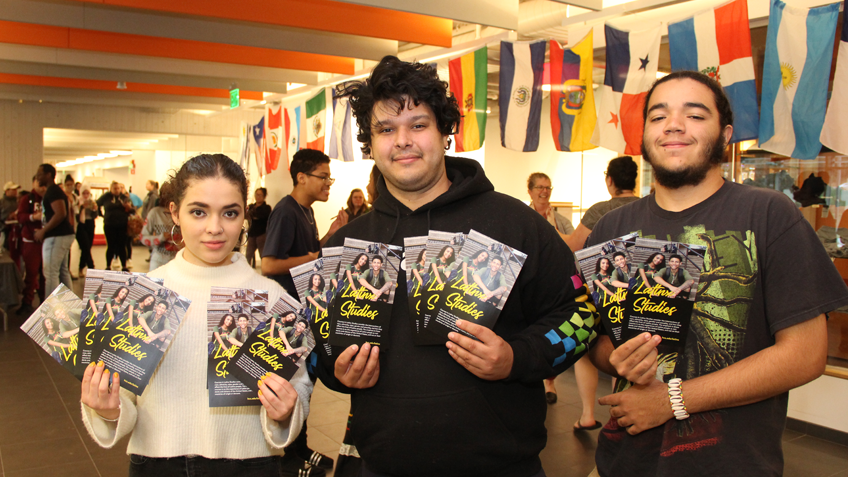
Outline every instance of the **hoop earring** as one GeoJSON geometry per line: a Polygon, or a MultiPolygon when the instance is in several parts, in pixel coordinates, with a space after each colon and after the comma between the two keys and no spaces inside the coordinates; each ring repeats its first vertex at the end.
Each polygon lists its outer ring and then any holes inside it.
{"type": "Polygon", "coordinates": [[[447,146],[443,149],[447,150],[445,151],[449,150],[453,139],[449,138],[447,140],[447,146]]]}
{"type": "MultiPolygon", "coordinates": [[[[171,240],[172,242],[175,234],[174,232],[178,225],[174,224],[171,229],[171,233],[170,231],[171,236],[171,240]]],[[[184,242],[184,238],[180,231],[180,235],[181,239],[180,242],[173,242],[176,244],[183,244],[184,242]]]]}
{"type": "Polygon", "coordinates": [[[244,225],[242,228],[243,242],[239,244],[239,248],[247,245],[248,241],[248,230],[244,225]]]}

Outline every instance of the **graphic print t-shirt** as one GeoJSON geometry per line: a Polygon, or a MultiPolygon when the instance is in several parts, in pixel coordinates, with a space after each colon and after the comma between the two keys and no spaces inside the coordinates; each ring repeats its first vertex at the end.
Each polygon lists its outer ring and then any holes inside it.
{"type": "MultiPolygon", "coordinates": [[[[687,380],[723,369],[774,344],[774,333],[848,304],[848,290],[826,254],[815,233],[791,201],[782,194],[725,181],[721,189],[702,203],[679,213],[662,210],[650,196],[609,213],[596,226],[587,242],[587,247],[634,231],[645,237],[707,246],[707,251],[683,355],[669,355],[660,364],[664,382],[677,377],[687,380]]],[[[600,476],[663,476],[717,476],[781,475],[783,468],[781,440],[787,410],[788,392],[750,405],[693,414],[688,420],[673,420],[632,437],[612,419],[600,434],[596,458],[600,476]]],[[[616,390],[620,391],[628,383],[620,382],[616,390]]]]}

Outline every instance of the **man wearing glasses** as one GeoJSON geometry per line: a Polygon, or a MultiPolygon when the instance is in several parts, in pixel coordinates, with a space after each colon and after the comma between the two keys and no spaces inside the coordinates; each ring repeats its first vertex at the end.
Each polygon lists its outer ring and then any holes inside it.
{"type": "Polygon", "coordinates": [[[290,169],[294,187],[290,194],[279,201],[274,208],[268,220],[266,242],[261,264],[262,274],[280,283],[292,297],[299,298],[290,273],[291,268],[318,258],[322,246],[341,226],[347,223],[347,215],[342,209],[325,236],[320,238],[314,214],[311,205],[316,201],[326,202],[329,198],[330,186],[336,181],[330,176],[329,157],[320,151],[308,149],[299,150],[293,157],[290,169]]]}
{"type": "MultiPolygon", "coordinates": [[[[261,270],[262,274],[280,283],[292,297],[299,299],[290,271],[294,267],[318,258],[322,246],[339,228],[347,223],[348,216],[342,209],[324,237],[320,239],[314,213],[311,206],[316,201],[326,202],[329,197],[330,187],[335,181],[331,176],[328,156],[319,150],[303,149],[294,154],[290,168],[293,185],[291,193],[276,204],[268,220],[265,246],[262,252],[261,270]]],[[[307,427],[305,422],[300,434],[287,449],[282,466],[297,475],[324,475],[309,468],[314,464],[322,468],[332,469],[334,460],[307,447],[307,427]]],[[[310,378],[314,383],[316,378],[310,372],[310,378]]]]}

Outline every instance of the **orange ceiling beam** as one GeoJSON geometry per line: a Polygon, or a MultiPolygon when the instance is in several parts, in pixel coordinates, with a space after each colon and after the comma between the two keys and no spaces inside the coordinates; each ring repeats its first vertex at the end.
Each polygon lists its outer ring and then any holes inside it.
{"type": "MultiPolygon", "coordinates": [[[[229,89],[193,87],[127,82],[126,89],[117,89],[117,81],[112,81],[65,78],[0,73],[0,83],[9,84],[94,90],[143,93],[216,98],[229,100],[230,96],[229,89]]],[[[239,93],[241,99],[254,100],[263,100],[263,92],[244,91],[242,89],[239,93]]]]}
{"type": "Polygon", "coordinates": [[[236,4],[229,0],[76,0],[82,2],[199,16],[252,22],[394,40],[446,47],[452,47],[452,20],[431,16],[327,0],[247,0],[236,4]]]}
{"type": "Polygon", "coordinates": [[[123,54],[235,64],[310,71],[318,71],[342,74],[353,74],[355,69],[354,59],[335,56],[226,44],[107,32],[6,21],[0,21],[0,42],[123,54]]]}

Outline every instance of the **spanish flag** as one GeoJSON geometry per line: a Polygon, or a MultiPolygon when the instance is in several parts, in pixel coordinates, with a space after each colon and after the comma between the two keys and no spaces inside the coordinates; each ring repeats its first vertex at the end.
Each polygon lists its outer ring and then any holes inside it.
{"type": "Polygon", "coordinates": [[[483,48],[450,61],[449,66],[450,88],[452,94],[457,99],[462,116],[456,136],[456,152],[472,151],[481,148],[485,138],[487,101],[487,47],[483,48]]]}
{"type": "Polygon", "coordinates": [[[596,119],[592,80],[593,36],[591,30],[574,48],[563,50],[555,40],[550,41],[551,121],[554,142],[557,150],[573,152],[596,148],[590,142],[595,127],[596,119]]]}

